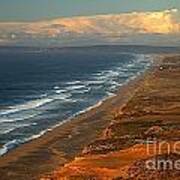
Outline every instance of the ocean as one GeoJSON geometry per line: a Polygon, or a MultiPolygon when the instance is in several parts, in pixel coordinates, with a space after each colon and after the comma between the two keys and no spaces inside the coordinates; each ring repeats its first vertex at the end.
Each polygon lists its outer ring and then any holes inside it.
{"type": "Polygon", "coordinates": [[[75,116],[101,104],[104,99],[114,96],[118,88],[142,73],[150,67],[154,56],[150,53],[141,53],[124,48],[119,51],[117,47],[113,50],[102,48],[91,47],[87,48],[61,48],[63,49],[53,48],[50,49],[46,48],[0,48],[0,156],[21,144],[33,139],[37,138],[46,132],[51,130],[58,125],[75,116]]]}

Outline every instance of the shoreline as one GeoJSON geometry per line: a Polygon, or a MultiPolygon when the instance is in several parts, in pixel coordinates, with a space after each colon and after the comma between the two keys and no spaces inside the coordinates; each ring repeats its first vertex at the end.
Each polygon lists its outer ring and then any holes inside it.
{"type": "MultiPolygon", "coordinates": [[[[63,124],[68,122],[86,113],[87,113],[93,109],[97,108],[103,104],[103,103],[112,98],[117,96],[120,90],[123,86],[127,86],[129,83],[130,82],[135,80],[133,79],[138,79],[141,75],[142,77],[144,73],[149,70],[154,62],[153,62],[155,58],[154,56],[156,55],[151,55],[151,60],[150,66],[148,65],[142,72],[138,72],[136,75],[129,79],[123,84],[119,85],[116,90],[97,102],[97,103],[82,110],[78,112],[66,119],[62,121],[61,121],[57,124],[42,131],[37,134],[35,134],[32,136],[28,138],[23,142],[19,143],[16,147],[12,148],[8,148],[9,145],[13,145],[13,143],[15,140],[10,141],[5,144],[1,146],[0,147],[0,158],[7,155],[9,153],[17,148],[18,148],[23,145],[35,140],[42,137],[43,136],[47,133],[52,131],[60,126],[64,125],[63,124]]],[[[160,56],[159,54],[158,57],[160,56]]]]}
{"type": "Polygon", "coordinates": [[[71,160],[76,156],[81,153],[82,149],[91,142],[100,136],[104,130],[110,122],[116,109],[124,106],[134,94],[139,85],[143,80],[146,75],[153,68],[154,64],[152,62],[152,66],[144,72],[139,75],[134,79],[126,83],[117,90],[114,97],[109,97],[103,101],[101,105],[93,108],[66,121],[59,126],[39,137],[28,142],[23,144],[0,157],[0,173],[4,175],[4,179],[9,178],[7,175],[8,171],[13,171],[13,178],[18,180],[26,178],[30,176],[36,177],[41,174],[48,173],[60,166],[62,166],[71,160]],[[23,166],[25,170],[24,170],[19,177],[18,173],[17,168],[23,166]],[[32,167],[35,162],[37,165],[36,170],[32,167]],[[89,133],[87,135],[87,128],[89,133]],[[45,162],[40,162],[42,160],[45,162]],[[51,163],[51,165],[47,164],[51,163]]]}
{"type": "Polygon", "coordinates": [[[21,147],[20,146],[28,143],[39,138],[40,138],[46,134],[46,133],[51,132],[55,129],[63,125],[63,124],[73,120],[73,119],[77,118],[82,115],[89,112],[90,111],[96,108],[97,108],[103,104],[107,100],[117,96],[117,93],[121,87],[124,86],[134,79],[138,78],[138,76],[142,76],[140,75],[144,73],[143,71],[142,73],[138,75],[132,79],[129,80],[129,81],[124,83],[123,85],[119,87],[118,88],[117,92],[113,92],[112,95],[108,95],[108,96],[99,101],[95,104],[86,108],[85,109],[78,112],[66,119],[57,124],[53,125],[55,126],[49,127],[49,128],[42,131],[38,134],[35,134],[29,138],[24,142],[19,144],[17,147],[10,149],[7,148],[7,144],[8,145],[15,140],[10,141],[3,145],[0,145],[0,157],[2,157],[9,153],[17,148],[21,147]]]}
{"type": "Polygon", "coordinates": [[[122,108],[133,98],[135,94],[138,90],[140,86],[142,86],[147,76],[151,75],[154,70],[159,67],[165,57],[172,57],[172,55],[162,54],[161,55],[153,54],[153,60],[150,66],[134,78],[129,80],[128,82],[118,88],[113,97],[108,97],[97,107],[91,108],[90,110],[83,112],[76,116],[67,120],[60,125],[42,135],[42,136],[35,139],[29,141],[10,151],[4,155],[0,157],[0,174],[2,174],[3,180],[9,180],[9,178],[13,178],[15,180],[20,180],[29,179],[29,177],[34,177],[30,179],[38,179],[43,174],[47,175],[52,173],[56,169],[63,166],[74,159],[76,157],[81,154],[83,149],[90,143],[94,141],[101,136],[104,131],[112,121],[115,116],[116,111],[122,108]],[[33,167],[35,163],[37,167],[33,167]]]}
{"type": "Polygon", "coordinates": [[[133,96],[116,112],[114,112],[114,116],[103,132],[100,137],[86,145],[80,155],[77,155],[71,162],[67,163],[62,167],[60,167],[51,172],[51,175],[42,174],[40,179],[45,180],[76,179],[145,179],[163,179],[168,176],[168,178],[173,180],[178,178],[180,175],[179,169],[175,166],[171,168],[171,163],[179,162],[180,158],[179,154],[180,148],[179,144],[180,136],[180,125],[179,121],[180,115],[180,56],[166,56],[161,60],[157,61],[153,69],[149,73],[145,73],[143,79],[134,90],[133,96]],[[161,162],[160,166],[157,165],[161,162]],[[151,165],[153,162],[154,166],[151,165]]]}

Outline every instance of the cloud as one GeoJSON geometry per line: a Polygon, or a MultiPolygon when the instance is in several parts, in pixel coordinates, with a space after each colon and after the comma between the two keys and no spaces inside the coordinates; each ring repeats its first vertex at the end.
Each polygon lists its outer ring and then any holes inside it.
{"type": "Polygon", "coordinates": [[[149,42],[157,44],[156,43],[162,38],[166,38],[162,41],[164,42],[167,37],[167,44],[169,40],[169,37],[174,38],[173,45],[177,45],[180,39],[180,24],[179,20],[180,14],[177,9],[172,9],[168,10],[153,12],[135,12],[119,14],[100,15],[92,16],[78,17],[66,18],[62,18],[44,21],[28,22],[23,23],[19,22],[7,23],[0,23],[0,39],[11,44],[22,44],[26,45],[30,44],[57,45],[70,45],[71,43],[80,44],[83,42],[90,43],[98,43],[96,42],[103,43],[130,43],[134,44],[139,43],[143,44],[144,36],[146,36],[146,44],[148,44],[148,38],[150,38],[149,42]],[[156,41],[156,37],[158,37],[156,41]],[[152,42],[152,38],[154,41],[152,42]]]}

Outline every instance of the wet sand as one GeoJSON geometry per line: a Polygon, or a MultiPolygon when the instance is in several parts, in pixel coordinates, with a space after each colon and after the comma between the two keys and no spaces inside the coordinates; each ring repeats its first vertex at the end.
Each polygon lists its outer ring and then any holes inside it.
{"type": "Polygon", "coordinates": [[[117,96],[110,98],[104,101],[102,105],[74,118],[44,135],[41,137],[25,144],[24,144],[8,153],[0,158],[0,170],[1,180],[30,180],[39,179],[40,176],[48,174],[67,163],[74,159],[75,157],[80,155],[82,151],[90,142],[94,142],[98,137],[100,137],[103,131],[108,125],[116,115],[117,110],[124,106],[133,96],[139,88],[140,84],[144,82],[144,76],[150,72],[146,72],[145,74],[128,83],[122,87],[120,89],[117,93],[117,96]]]}
{"type": "MultiPolygon", "coordinates": [[[[180,56],[166,57],[150,71],[145,74],[141,80],[137,81],[131,89],[133,93],[129,98],[124,105],[118,103],[122,96],[120,93],[115,99],[118,100],[114,104],[117,108],[109,121],[103,124],[108,124],[101,135],[95,140],[89,143],[75,159],[69,163],[66,163],[64,167],[60,167],[49,176],[42,175],[42,180],[61,180],[65,179],[98,180],[115,180],[126,179],[140,180],[138,179],[149,180],[153,179],[162,180],[166,179],[171,180],[180,179],[180,171],[176,168],[169,169],[162,166],[160,168],[148,169],[145,163],[150,160],[155,160],[155,162],[164,161],[176,162],[180,160],[180,88],[180,56]],[[159,146],[162,142],[166,142],[166,146],[160,147],[159,146]],[[154,141],[158,148],[154,152],[154,141]],[[147,153],[147,145],[149,149],[147,153]]],[[[113,107],[105,110],[110,114],[111,114],[113,107]]]]}

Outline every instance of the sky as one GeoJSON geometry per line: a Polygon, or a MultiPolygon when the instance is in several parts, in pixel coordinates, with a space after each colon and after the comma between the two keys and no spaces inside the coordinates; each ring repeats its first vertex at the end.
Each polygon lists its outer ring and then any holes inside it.
{"type": "Polygon", "coordinates": [[[29,21],[59,17],[80,16],[100,14],[119,13],[137,11],[154,11],[175,8],[180,9],[180,0],[0,0],[0,21],[29,21]]]}
{"type": "Polygon", "coordinates": [[[27,1],[23,0],[0,0],[0,45],[27,46],[78,46],[100,44],[126,44],[145,45],[168,46],[180,46],[180,0],[31,0],[27,1]]]}

